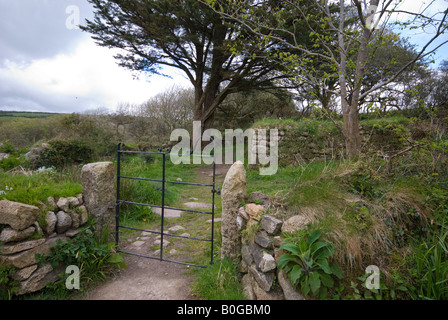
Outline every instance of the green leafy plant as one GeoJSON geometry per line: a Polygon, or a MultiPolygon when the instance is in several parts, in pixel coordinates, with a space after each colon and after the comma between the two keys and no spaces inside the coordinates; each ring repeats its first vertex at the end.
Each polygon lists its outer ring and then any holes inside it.
{"type": "MultiPolygon", "coordinates": [[[[63,241],[59,240],[51,249],[50,253],[46,255],[37,255],[38,263],[50,263],[54,269],[60,265],[75,265],[79,267],[80,271],[80,280],[85,284],[94,281],[102,280],[107,277],[107,272],[114,268],[127,268],[123,260],[122,256],[114,251],[114,243],[103,243],[98,241],[94,233],[94,225],[89,225],[80,229],[78,235],[70,241],[63,241]]],[[[60,282],[63,286],[65,281],[60,282]]]]}
{"type": "Polygon", "coordinates": [[[282,245],[279,249],[287,252],[280,257],[277,265],[287,273],[292,285],[295,287],[299,285],[301,290],[304,295],[312,294],[314,296],[326,297],[328,288],[333,288],[334,284],[333,275],[340,279],[344,277],[343,273],[337,265],[327,260],[334,254],[334,246],[330,243],[324,242],[321,238],[322,234],[321,230],[317,229],[310,232],[308,237],[302,237],[297,244],[289,242],[282,245]]]}
{"type": "Polygon", "coordinates": [[[17,269],[9,267],[4,266],[0,266],[0,300],[11,300],[13,295],[17,290],[19,283],[15,279],[14,281],[13,276],[17,269]]]}
{"type": "Polygon", "coordinates": [[[353,291],[352,299],[357,300],[373,300],[396,299],[398,296],[398,292],[401,295],[407,293],[408,289],[402,279],[396,279],[393,283],[390,288],[386,284],[380,276],[379,288],[367,288],[366,281],[369,275],[367,273],[362,276],[356,278],[361,281],[361,289],[355,281],[351,281],[351,287],[353,291]]]}

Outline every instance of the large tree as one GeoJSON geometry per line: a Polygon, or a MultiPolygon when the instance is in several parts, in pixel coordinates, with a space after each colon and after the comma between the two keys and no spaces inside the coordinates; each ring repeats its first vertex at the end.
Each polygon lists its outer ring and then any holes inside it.
{"type": "Polygon", "coordinates": [[[87,0],[95,6],[94,20],[86,20],[86,25],[81,27],[82,30],[89,32],[99,45],[120,50],[116,56],[121,66],[148,74],[163,74],[165,67],[172,67],[182,70],[193,86],[195,93],[194,119],[202,121],[203,129],[211,127],[213,123],[215,110],[228,94],[245,90],[260,89],[273,86],[276,80],[285,77],[285,73],[278,72],[284,67],[274,61],[270,53],[282,46],[274,41],[259,43],[256,38],[247,33],[234,21],[227,21],[205,4],[195,0],[87,0]]]}
{"type": "MultiPolygon", "coordinates": [[[[221,9],[221,15],[227,19],[234,19],[252,33],[265,37],[269,30],[269,38],[281,42],[292,50],[297,50],[300,54],[286,56],[284,61],[291,63],[293,71],[297,73],[297,79],[303,73],[310,79],[317,79],[321,84],[323,79],[333,79],[337,75],[338,87],[328,86],[327,90],[335,91],[338,95],[344,125],[342,130],[346,141],[346,152],[349,157],[354,157],[359,154],[361,147],[359,127],[359,111],[366,98],[398,80],[404,72],[448,42],[447,39],[436,45],[434,41],[447,31],[447,18],[448,10],[430,13],[433,2],[427,6],[421,6],[419,13],[406,10],[402,1],[384,0],[349,0],[315,0],[313,10],[309,11],[308,1],[298,0],[283,0],[281,6],[275,7],[268,13],[277,20],[272,24],[270,19],[261,20],[248,14],[253,6],[260,6],[269,0],[258,1],[230,1],[238,10],[234,9],[231,14],[221,9]],[[409,29],[416,28],[427,31],[429,27],[433,28],[428,41],[397,68],[389,68],[390,72],[382,73],[380,77],[369,77],[374,81],[367,85],[368,63],[373,61],[373,55],[382,42],[377,40],[393,23],[409,29]],[[289,25],[283,26],[285,9],[298,15],[293,24],[306,22],[307,34],[313,39],[312,46],[297,42],[289,25]],[[329,67],[330,72],[325,72],[321,75],[314,71],[310,72],[309,66],[317,61],[329,67]],[[291,35],[290,39],[277,37],[280,31],[291,35]],[[409,17],[403,22],[405,16],[409,17]],[[400,13],[400,19],[396,18],[400,13]]],[[[206,0],[213,8],[218,4],[228,4],[227,0],[206,0]]]]}

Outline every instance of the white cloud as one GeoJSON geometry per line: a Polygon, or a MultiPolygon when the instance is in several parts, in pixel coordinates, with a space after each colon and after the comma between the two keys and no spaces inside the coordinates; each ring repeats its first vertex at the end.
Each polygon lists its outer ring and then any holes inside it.
{"type": "MultiPolygon", "coordinates": [[[[50,59],[43,59],[35,60],[27,64],[18,64],[7,60],[0,72],[0,78],[10,85],[2,91],[13,92],[19,86],[27,88],[26,92],[34,92],[29,96],[30,101],[24,105],[27,98],[23,96],[15,100],[15,104],[21,104],[20,109],[35,106],[38,101],[33,101],[40,91],[43,104],[46,100],[47,106],[41,105],[39,109],[44,110],[58,100],[60,104],[61,112],[74,112],[99,107],[106,107],[113,110],[120,102],[141,103],[156,94],[166,89],[175,83],[184,86],[188,86],[188,81],[182,78],[178,72],[171,72],[175,80],[153,75],[148,82],[144,79],[135,79],[130,71],[118,66],[113,56],[113,51],[95,44],[89,37],[80,42],[74,51],[68,54],[60,54],[50,59]],[[48,99],[55,100],[49,103],[48,99]]],[[[5,106],[4,98],[0,103],[0,107],[5,106]]]]}

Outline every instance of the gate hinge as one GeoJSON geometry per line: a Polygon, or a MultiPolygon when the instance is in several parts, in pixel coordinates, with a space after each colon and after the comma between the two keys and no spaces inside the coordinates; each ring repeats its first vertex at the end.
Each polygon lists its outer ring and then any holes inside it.
{"type": "Polygon", "coordinates": [[[218,186],[217,190],[213,189],[211,191],[212,193],[216,193],[218,195],[222,194],[221,193],[220,189],[218,186]]]}

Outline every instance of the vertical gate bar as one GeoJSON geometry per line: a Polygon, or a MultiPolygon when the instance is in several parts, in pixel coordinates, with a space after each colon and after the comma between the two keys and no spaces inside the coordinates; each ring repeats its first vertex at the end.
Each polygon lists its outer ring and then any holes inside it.
{"type": "Polygon", "coordinates": [[[116,198],[116,228],[115,232],[116,234],[115,243],[116,249],[118,249],[119,243],[119,223],[120,203],[120,167],[121,163],[120,159],[121,153],[121,143],[119,143],[117,147],[117,188],[116,193],[117,191],[116,198]]]}
{"type": "Polygon", "coordinates": [[[212,203],[212,218],[211,237],[211,256],[210,265],[213,265],[213,257],[214,237],[214,210],[215,204],[214,206],[215,200],[215,179],[216,159],[216,147],[215,142],[213,138],[211,138],[213,142],[214,146],[213,147],[214,152],[213,159],[213,176],[212,203]]]}
{"type": "Polygon", "coordinates": [[[161,218],[161,238],[160,257],[161,262],[163,259],[163,250],[164,230],[164,217],[165,197],[165,170],[166,154],[162,153],[163,158],[162,175],[162,199],[161,218]]]}

